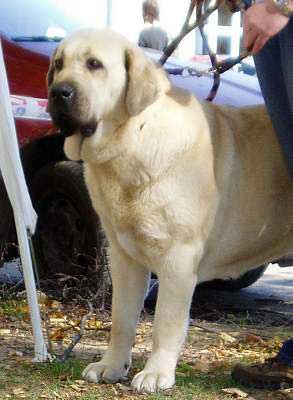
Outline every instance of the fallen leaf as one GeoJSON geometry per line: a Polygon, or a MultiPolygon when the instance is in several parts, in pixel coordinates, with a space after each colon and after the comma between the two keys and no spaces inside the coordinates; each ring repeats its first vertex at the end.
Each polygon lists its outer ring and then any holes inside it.
{"type": "Polygon", "coordinates": [[[86,382],[85,380],[75,380],[74,382],[79,385],[83,385],[87,383],[86,382]]]}
{"type": "Polygon", "coordinates": [[[62,308],[62,304],[58,301],[56,300],[52,300],[51,303],[51,305],[50,305],[52,309],[58,309],[62,308]]]}
{"type": "Polygon", "coordinates": [[[221,332],[220,336],[222,340],[228,343],[232,343],[236,342],[236,339],[230,335],[224,332],[221,332]]]}
{"type": "Polygon", "coordinates": [[[11,334],[11,330],[9,329],[0,329],[0,335],[2,336],[11,334]]]}
{"type": "Polygon", "coordinates": [[[255,343],[264,344],[264,340],[259,336],[252,334],[246,334],[244,338],[245,342],[250,343],[255,343]]]}
{"type": "Polygon", "coordinates": [[[119,395],[118,394],[118,393],[114,386],[112,386],[112,390],[113,390],[115,396],[119,395]]]}
{"type": "Polygon", "coordinates": [[[203,372],[209,372],[210,370],[210,368],[209,363],[208,363],[204,361],[198,360],[199,361],[195,361],[193,365],[193,368],[198,371],[203,372]]]}
{"type": "Polygon", "coordinates": [[[64,329],[60,328],[55,330],[51,333],[50,338],[52,340],[60,340],[64,339],[65,335],[64,329]]]}
{"type": "Polygon", "coordinates": [[[17,387],[19,388],[13,388],[12,391],[13,395],[17,397],[25,398],[26,396],[24,389],[21,387],[17,387]]]}
{"type": "Polygon", "coordinates": [[[71,384],[70,387],[76,391],[80,391],[80,387],[77,385],[71,384]]]}
{"type": "Polygon", "coordinates": [[[96,329],[98,330],[103,328],[103,323],[101,321],[97,320],[91,320],[87,322],[87,328],[90,329],[96,329]]]}
{"type": "Polygon", "coordinates": [[[293,400],[293,388],[291,389],[283,389],[279,390],[276,392],[279,396],[278,399],[283,400],[293,400]]]}
{"type": "Polygon", "coordinates": [[[14,356],[23,357],[23,352],[15,350],[12,350],[8,352],[9,357],[10,356],[14,356]]]}
{"type": "Polygon", "coordinates": [[[237,388],[226,388],[221,390],[224,391],[222,392],[232,395],[232,397],[237,398],[248,398],[249,395],[241,390],[237,388]]]}
{"type": "Polygon", "coordinates": [[[129,386],[124,385],[120,383],[117,383],[117,387],[123,391],[127,392],[128,391],[132,391],[132,388],[129,386]]]}

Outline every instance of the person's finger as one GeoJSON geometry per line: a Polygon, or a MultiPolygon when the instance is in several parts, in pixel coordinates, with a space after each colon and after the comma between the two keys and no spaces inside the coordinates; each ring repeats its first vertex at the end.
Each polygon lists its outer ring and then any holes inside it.
{"type": "Polygon", "coordinates": [[[252,52],[252,54],[256,54],[260,51],[270,38],[270,37],[267,36],[263,36],[259,35],[256,39],[253,45],[252,52]]]}
{"type": "Polygon", "coordinates": [[[243,24],[243,34],[244,42],[246,37],[246,36],[248,32],[251,28],[249,23],[247,14],[244,15],[243,24]]]}

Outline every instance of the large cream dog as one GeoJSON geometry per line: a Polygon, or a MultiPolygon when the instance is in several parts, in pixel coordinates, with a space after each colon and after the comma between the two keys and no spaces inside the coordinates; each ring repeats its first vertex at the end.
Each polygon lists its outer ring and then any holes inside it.
{"type": "Polygon", "coordinates": [[[149,392],[169,388],[174,384],[176,363],[187,330],[191,297],[197,283],[216,278],[237,277],[250,269],[288,253],[293,248],[293,186],[287,173],[281,152],[267,115],[262,107],[237,109],[202,103],[186,92],[173,88],[164,71],[156,67],[146,58],[141,50],[119,35],[109,31],[86,30],[76,33],[62,42],[53,57],[48,75],[49,93],[49,109],[55,123],[66,134],[65,151],[70,160],[84,160],[86,181],[93,205],[100,217],[110,243],[113,290],[113,325],[109,348],[101,361],[87,366],[82,375],[91,382],[115,382],[126,376],[131,362],[131,350],[135,336],[137,323],[148,286],[150,271],[157,273],[160,284],[153,331],[153,349],[144,369],[134,377],[132,384],[135,390],[149,392]]]}

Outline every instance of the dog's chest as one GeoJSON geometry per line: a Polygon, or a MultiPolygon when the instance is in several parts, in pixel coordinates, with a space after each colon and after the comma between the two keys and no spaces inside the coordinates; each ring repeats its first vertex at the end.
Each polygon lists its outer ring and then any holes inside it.
{"type": "Polygon", "coordinates": [[[171,236],[169,219],[167,214],[170,207],[165,206],[165,208],[160,205],[160,199],[148,193],[128,193],[117,190],[117,196],[107,196],[106,206],[103,212],[106,212],[107,218],[111,226],[115,233],[117,241],[127,254],[135,258],[139,259],[145,255],[156,254],[161,250],[166,247],[171,236]]]}
{"type": "Polygon", "coordinates": [[[100,175],[86,172],[86,179],[93,204],[95,209],[100,216],[106,230],[109,227],[124,251],[132,257],[138,259],[161,256],[170,247],[174,238],[178,237],[183,238],[192,234],[190,230],[191,221],[184,223],[185,218],[180,213],[180,209],[176,205],[176,197],[173,192],[171,202],[166,193],[166,189],[161,187],[155,188],[144,188],[122,187],[113,176],[104,174],[100,175]]]}

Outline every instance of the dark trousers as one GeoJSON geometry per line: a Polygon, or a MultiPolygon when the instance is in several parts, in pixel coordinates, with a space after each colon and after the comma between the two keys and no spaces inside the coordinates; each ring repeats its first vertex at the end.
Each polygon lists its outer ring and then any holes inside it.
{"type": "Polygon", "coordinates": [[[270,115],[281,146],[283,150],[284,156],[291,176],[293,179],[293,19],[292,17],[286,27],[276,36],[267,43],[260,53],[255,56],[255,62],[258,78],[268,111],[270,115]]]}

